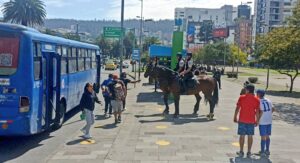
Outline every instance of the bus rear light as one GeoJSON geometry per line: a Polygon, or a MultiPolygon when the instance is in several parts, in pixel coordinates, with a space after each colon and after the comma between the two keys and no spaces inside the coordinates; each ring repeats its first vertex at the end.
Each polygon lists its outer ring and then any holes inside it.
{"type": "Polygon", "coordinates": [[[5,123],[1,125],[2,129],[4,129],[4,130],[8,128],[8,124],[5,123]]]}
{"type": "Polygon", "coordinates": [[[30,99],[27,97],[24,96],[20,97],[20,105],[19,112],[23,113],[24,112],[29,112],[30,104],[30,99]]]}
{"type": "Polygon", "coordinates": [[[12,124],[13,122],[13,120],[7,120],[8,125],[9,124],[12,124]]]}

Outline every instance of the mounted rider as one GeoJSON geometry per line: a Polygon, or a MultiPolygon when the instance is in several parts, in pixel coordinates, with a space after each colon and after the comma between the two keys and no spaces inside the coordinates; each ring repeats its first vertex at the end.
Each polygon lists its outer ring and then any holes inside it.
{"type": "Polygon", "coordinates": [[[173,70],[179,73],[181,73],[184,69],[184,63],[185,65],[184,60],[181,53],[179,51],[177,54],[177,61],[176,68],[173,70]]]}
{"type": "Polygon", "coordinates": [[[187,90],[187,81],[192,78],[193,78],[194,75],[193,74],[194,65],[192,57],[192,53],[188,52],[190,53],[187,53],[186,60],[184,65],[184,69],[181,73],[180,71],[180,76],[183,76],[183,86],[184,90],[183,88],[182,93],[186,92],[187,90]]]}

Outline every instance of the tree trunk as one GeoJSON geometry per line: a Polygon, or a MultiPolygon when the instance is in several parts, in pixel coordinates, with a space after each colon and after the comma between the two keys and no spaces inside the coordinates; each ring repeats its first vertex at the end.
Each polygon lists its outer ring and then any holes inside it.
{"type": "Polygon", "coordinates": [[[290,78],[291,80],[289,93],[292,93],[293,89],[293,86],[295,78],[294,79],[291,75],[290,78]]]}

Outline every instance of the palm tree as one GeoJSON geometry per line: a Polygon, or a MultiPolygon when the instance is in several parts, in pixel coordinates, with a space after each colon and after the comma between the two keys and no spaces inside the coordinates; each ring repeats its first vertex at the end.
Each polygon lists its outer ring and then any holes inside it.
{"type": "Polygon", "coordinates": [[[43,1],[39,0],[10,0],[9,2],[5,2],[2,6],[3,7],[2,11],[4,16],[4,22],[20,23],[25,26],[31,25],[29,26],[38,25],[42,25],[46,15],[45,5],[43,1]]]}

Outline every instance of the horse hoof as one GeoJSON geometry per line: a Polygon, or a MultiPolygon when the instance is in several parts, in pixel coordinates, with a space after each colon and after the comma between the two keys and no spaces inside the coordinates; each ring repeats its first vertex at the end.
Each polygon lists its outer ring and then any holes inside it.
{"type": "Polygon", "coordinates": [[[197,112],[193,112],[192,116],[193,115],[195,116],[199,114],[197,112]]]}
{"type": "Polygon", "coordinates": [[[173,117],[174,119],[178,119],[179,117],[180,116],[175,114],[173,117]]]}

